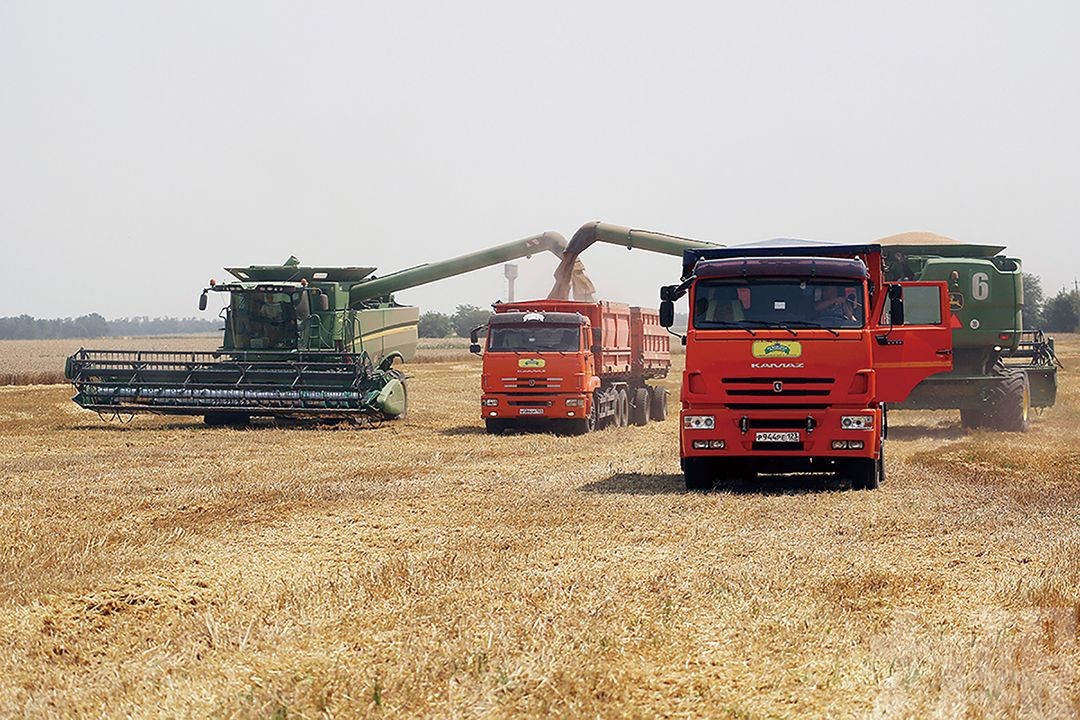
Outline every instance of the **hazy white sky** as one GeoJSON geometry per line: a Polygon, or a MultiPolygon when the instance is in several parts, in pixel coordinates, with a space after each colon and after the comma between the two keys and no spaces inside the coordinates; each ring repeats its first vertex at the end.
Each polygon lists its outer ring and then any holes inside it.
{"type": "MultiPolygon", "coordinates": [[[[306,263],[376,265],[382,273],[554,229],[568,236],[594,218],[730,244],[781,236],[861,242],[908,230],[932,230],[964,241],[1007,244],[1051,293],[1080,274],[1080,84],[1080,2],[963,1],[669,2],[420,3],[302,2],[62,2],[1,0],[0,5],[0,238],[10,286],[0,296],[0,315],[195,315],[198,291],[227,264],[276,263],[295,253],[306,263]]],[[[677,277],[677,259],[598,245],[584,258],[602,296],[655,306],[658,286],[677,277]]],[[[399,294],[399,300],[442,311],[464,302],[481,305],[506,295],[501,266],[399,294]]],[[[518,298],[545,294],[556,261],[540,257],[522,263],[518,298]]]]}

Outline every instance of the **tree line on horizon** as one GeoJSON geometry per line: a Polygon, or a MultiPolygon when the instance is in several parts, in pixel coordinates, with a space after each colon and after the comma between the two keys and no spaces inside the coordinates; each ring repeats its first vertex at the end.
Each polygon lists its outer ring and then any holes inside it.
{"type": "Polygon", "coordinates": [[[196,318],[172,318],[166,317],[152,318],[145,316],[122,318],[108,320],[96,312],[74,318],[39,319],[26,314],[8,317],[0,317],[0,339],[54,339],[91,338],[216,332],[220,327],[220,319],[208,320],[196,318]]]}

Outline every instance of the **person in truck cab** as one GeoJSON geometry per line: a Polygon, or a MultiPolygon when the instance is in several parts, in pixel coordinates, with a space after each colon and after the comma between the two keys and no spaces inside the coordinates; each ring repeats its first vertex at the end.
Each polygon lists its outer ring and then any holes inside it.
{"type": "Polygon", "coordinates": [[[853,302],[848,296],[844,289],[835,285],[825,285],[821,291],[821,297],[815,305],[819,321],[825,326],[856,327],[861,326],[862,322],[853,302]]]}

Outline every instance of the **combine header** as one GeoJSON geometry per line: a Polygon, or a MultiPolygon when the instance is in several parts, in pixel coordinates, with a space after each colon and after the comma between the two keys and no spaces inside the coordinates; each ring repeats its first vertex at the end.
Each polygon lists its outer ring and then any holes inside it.
{"type": "Polygon", "coordinates": [[[208,293],[229,293],[229,300],[221,315],[225,325],[223,343],[217,352],[81,350],[66,361],[65,373],[76,389],[75,403],[101,414],[120,415],[142,412],[179,415],[202,415],[208,425],[243,425],[255,416],[331,419],[389,419],[401,417],[407,412],[407,393],[404,375],[393,363],[411,360],[417,348],[419,309],[395,303],[392,293],[544,251],[560,256],[567,243],[558,233],[547,233],[470,254],[377,277],[372,267],[310,267],[291,257],[284,265],[227,269],[237,280],[206,287],[199,301],[200,310],[206,310],[208,293]]]}

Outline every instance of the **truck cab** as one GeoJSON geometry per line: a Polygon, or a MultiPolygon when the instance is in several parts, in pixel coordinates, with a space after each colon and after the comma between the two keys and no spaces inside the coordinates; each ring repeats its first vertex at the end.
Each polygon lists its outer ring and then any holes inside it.
{"type": "Polygon", "coordinates": [[[884,473],[885,403],[902,401],[925,376],[951,369],[951,320],[946,286],[942,283],[910,282],[885,283],[879,245],[836,245],[806,241],[775,241],[720,249],[686,251],[682,284],[662,288],[661,323],[671,326],[674,300],[684,295],[689,297],[689,322],[686,334],[686,363],[681,391],[680,454],[688,490],[707,490],[720,478],[754,478],[758,473],[817,471],[849,476],[856,488],[876,488],[884,473]]]}
{"type": "Polygon", "coordinates": [[[495,435],[512,428],[527,428],[561,430],[577,434],[589,432],[603,425],[645,424],[650,419],[662,419],[666,397],[662,388],[651,387],[644,381],[665,376],[670,366],[668,338],[655,311],[605,301],[585,302],[558,300],[540,300],[496,305],[487,325],[472,332],[472,352],[483,353],[481,412],[487,430],[495,435]],[[479,333],[486,332],[484,347],[480,346],[479,333]]]}

